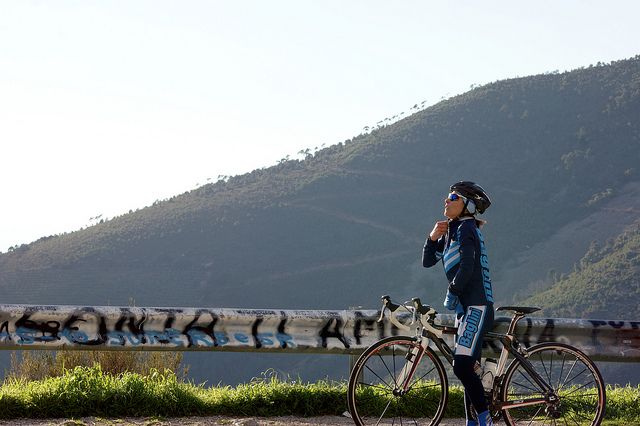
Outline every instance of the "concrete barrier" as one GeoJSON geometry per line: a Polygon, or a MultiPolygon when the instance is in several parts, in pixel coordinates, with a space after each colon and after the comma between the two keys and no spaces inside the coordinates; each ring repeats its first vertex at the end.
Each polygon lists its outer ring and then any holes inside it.
{"type": "MultiPolygon", "coordinates": [[[[321,311],[297,310],[205,308],[96,307],[15,305],[0,305],[0,349],[9,350],[122,350],[286,352],[356,354],[382,337],[400,334],[399,330],[385,319],[381,324],[376,321],[380,311],[372,310],[325,310],[321,311]]],[[[521,320],[516,330],[517,338],[527,346],[546,341],[569,343],[582,350],[596,361],[640,362],[640,321],[549,319],[531,317],[521,320]]],[[[497,316],[494,331],[505,332],[511,317],[497,316]]],[[[453,325],[453,315],[444,314],[438,316],[437,322],[444,325],[453,325]]],[[[485,355],[497,354],[499,349],[496,345],[486,344],[485,355]]]]}

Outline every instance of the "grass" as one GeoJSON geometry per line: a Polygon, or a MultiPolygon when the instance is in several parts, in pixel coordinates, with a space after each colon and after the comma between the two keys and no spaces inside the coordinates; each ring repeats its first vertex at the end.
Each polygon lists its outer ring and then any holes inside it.
{"type": "Polygon", "coordinates": [[[283,382],[274,377],[266,377],[235,387],[214,387],[206,388],[180,380],[172,371],[166,370],[162,373],[155,370],[146,376],[129,372],[113,375],[103,372],[100,365],[89,367],[76,367],[61,376],[32,381],[7,378],[0,389],[0,419],[25,418],[78,418],[88,416],[117,417],[168,417],[220,415],[265,416],[293,415],[306,417],[316,415],[341,415],[346,409],[345,397],[346,385],[327,382],[304,384],[300,382],[283,382]]]}
{"type": "Polygon", "coordinates": [[[197,402],[197,398],[188,385],[177,380],[176,376],[169,372],[162,374],[155,372],[146,377],[136,373],[125,373],[115,376],[104,373],[99,365],[94,367],[77,367],[61,376],[35,381],[9,379],[4,382],[0,391],[0,418],[55,418],[59,417],[74,418],[91,415],[115,417],[124,416],[144,416],[169,414],[185,412],[190,412],[197,402]]]}
{"type": "MultiPolygon", "coordinates": [[[[342,415],[346,410],[346,383],[323,381],[315,383],[303,383],[299,381],[281,381],[274,375],[267,374],[247,384],[242,384],[235,387],[205,387],[184,381],[171,371],[152,370],[148,375],[126,372],[115,375],[103,371],[99,364],[89,367],[79,366],[65,371],[61,376],[35,380],[7,378],[0,388],[0,419],[31,418],[65,418],[76,419],[89,416],[110,418],[127,417],[151,417],[160,418],[194,416],[252,416],[256,417],[293,416],[305,417],[328,415],[342,415]]],[[[607,407],[605,425],[640,424],[640,387],[607,387],[607,407]]],[[[461,388],[452,386],[445,417],[464,418],[461,388]]]]}
{"type": "Polygon", "coordinates": [[[624,386],[626,387],[616,386],[617,387],[607,386],[607,404],[605,414],[605,425],[636,425],[640,424],[640,387],[624,386]]]}

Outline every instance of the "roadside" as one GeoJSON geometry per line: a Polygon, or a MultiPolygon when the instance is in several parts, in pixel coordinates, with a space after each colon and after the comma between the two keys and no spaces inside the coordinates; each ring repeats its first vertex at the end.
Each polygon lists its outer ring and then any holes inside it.
{"type": "MultiPolygon", "coordinates": [[[[316,425],[339,426],[353,425],[353,421],[349,418],[340,416],[328,416],[304,418],[296,417],[271,417],[267,418],[261,417],[228,417],[214,416],[212,417],[193,417],[162,419],[146,418],[105,419],[94,417],[90,417],[72,420],[68,419],[32,419],[0,420],[0,425],[13,426],[116,426],[207,426],[215,425],[236,426],[309,426],[316,425]]],[[[463,419],[443,419],[439,424],[443,426],[461,426],[465,423],[463,419]]]]}

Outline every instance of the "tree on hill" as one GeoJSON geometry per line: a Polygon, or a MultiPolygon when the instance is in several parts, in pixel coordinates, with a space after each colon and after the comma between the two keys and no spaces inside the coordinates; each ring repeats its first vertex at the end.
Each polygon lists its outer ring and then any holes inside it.
{"type": "Polygon", "coordinates": [[[638,320],[640,316],[640,225],[614,239],[609,240],[602,249],[595,241],[589,251],[576,267],[576,271],[568,276],[562,277],[548,288],[522,301],[522,304],[540,306],[544,316],[553,317],[601,319],[611,318],[615,312],[615,319],[638,320]]]}

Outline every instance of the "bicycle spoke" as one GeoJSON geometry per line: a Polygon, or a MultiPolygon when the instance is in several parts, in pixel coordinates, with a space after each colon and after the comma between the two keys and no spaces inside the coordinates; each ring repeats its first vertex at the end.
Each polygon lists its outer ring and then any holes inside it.
{"type": "MultiPolygon", "coordinates": [[[[558,383],[558,389],[559,389],[563,386],[568,384],[576,378],[574,377],[573,379],[569,379],[578,361],[578,359],[574,359],[571,365],[564,381],[562,380],[562,376],[560,376],[560,379],[558,383]]],[[[564,361],[563,363],[563,368],[564,366],[564,361]]]]}
{"type": "Polygon", "coordinates": [[[419,381],[424,379],[425,378],[430,374],[434,372],[436,367],[435,366],[431,368],[428,371],[421,375],[418,379],[419,381]]]}
{"type": "Polygon", "coordinates": [[[540,364],[544,371],[546,380],[550,385],[552,382],[552,373],[551,373],[553,365],[553,353],[551,353],[550,358],[549,368],[547,370],[547,366],[542,358],[542,353],[538,354],[540,364]]]}
{"type": "Polygon", "coordinates": [[[539,407],[533,416],[531,416],[527,413],[522,417],[517,419],[518,422],[525,422],[524,424],[530,425],[533,424],[533,419],[538,417],[539,414],[542,409],[542,407],[539,407]],[[527,424],[526,419],[527,418],[529,418],[530,416],[531,418],[527,424]]]}
{"type": "Polygon", "coordinates": [[[435,366],[428,371],[420,376],[419,378],[413,380],[411,384],[409,386],[407,390],[412,391],[418,389],[425,389],[433,387],[438,386],[437,384],[427,385],[425,385],[425,380],[429,374],[430,374],[435,370],[435,366]],[[416,384],[420,384],[420,386],[416,388],[416,384]]]}
{"type": "MultiPolygon", "coordinates": [[[[392,388],[393,390],[393,386],[392,386],[382,377],[375,371],[368,366],[365,366],[366,369],[376,377],[379,381],[381,383],[385,385],[385,387],[392,388]]],[[[364,382],[360,382],[361,385],[368,386],[372,386],[364,382]]]]}
{"type": "Polygon", "coordinates": [[[530,386],[526,385],[523,383],[514,383],[514,385],[518,385],[525,389],[527,389],[532,391],[536,393],[540,393],[541,391],[538,384],[530,378],[530,375],[524,370],[519,370],[518,372],[522,379],[526,380],[529,384],[530,386]]]}
{"type": "MultiPolygon", "coordinates": [[[[380,353],[376,353],[377,358],[378,357],[379,361],[385,368],[389,376],[393,381],[395,387],[396,383],[395,362],[395,353],[392,354],[392,359],[394,364],[393,367],[393,373],[389,368],[389,367],[384,359],[380,353]]],[[[386,383],[386,381],[375,372],[368,366],[366,367],[382,382],[386,383]]],[[[393,351],[395,351],[395,348],[393,348],[393,351]]],[[[391,387],[389,383],[388,385],[390,387],[391,387]]]]}
{"type": "MultiPolygon", "coordinates": [[[[584,368],[584,369],[571,378],[567,377],[567,379],[564,383],[563,381],[563,385],[568,385],[573,382],[581,376],[584,372],[588,372],[588,369],[584,368]]],[[[591,374],[587,374],[588,377],[591,374]]]]}

